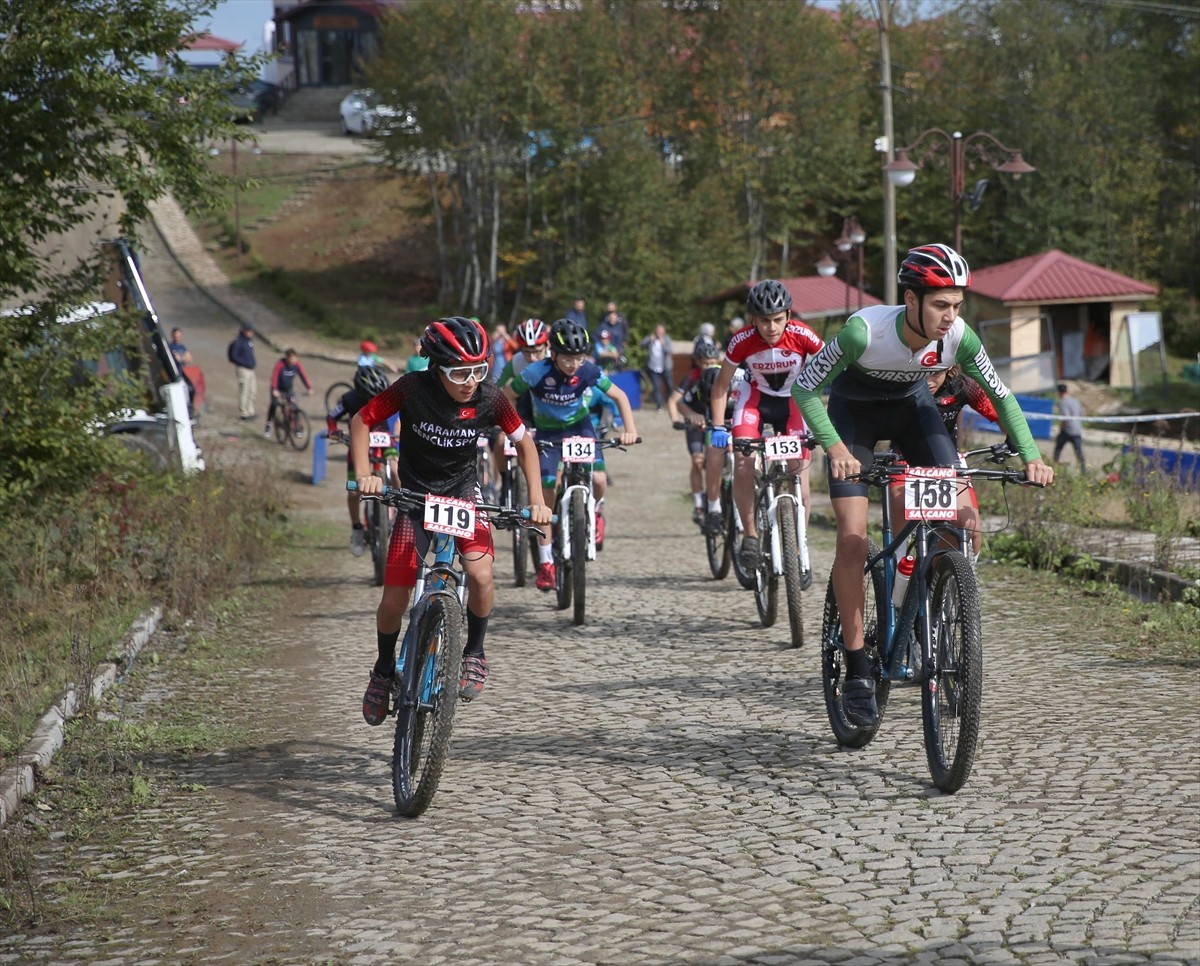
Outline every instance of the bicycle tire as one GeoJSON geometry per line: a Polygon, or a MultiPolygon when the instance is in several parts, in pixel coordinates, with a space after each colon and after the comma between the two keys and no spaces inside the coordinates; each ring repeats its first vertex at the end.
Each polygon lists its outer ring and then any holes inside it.
{"type": "Polygon", "coordinates": [[[931,636],[935,652],[936,673],[926,674],[922,686],[922,706],[925,745],[930,770],[935,786],[943,792],[954,793],[964,785],[973,767],[980,729],[983,686],[983,660],[979,592],[974,573],[965,557],[959,551],[948,551],[937,556],[931,572],[931,636]]]}
{"type": "Polygon", "coordinates": [[[784,572],[783,579],[788,616],[791,648],[801,648],[804,642],[801,569],[799,555],[796,514],[796,505],[787,499],[779,501],[777,515],[784,572]]]}
{"type": "Polygon", "coordinates": [[[391,533],[391,515],[387,506],[380,501],[373,499],[370,511],[370,536],[375,585],[383,586],[385,577],[386,565],[391,533]]]}
{"type": "Polygon", "coordinates": [[[461,605],[454,593],[434,593],[429,598],[414,639],[414,652],[406,662],[403,691],[397,704],[397,719],[392,767],[394,800],[399,814],[416,818],[427,809],[437,789],[448,755],[454,715],[458,701],[458,683],[461,671],[465,631],[461,605]]]}
{"type": "MultiPolygon", "coordinates": [[[[530,541],[531,532],[517,525],[512,528],[514,578],[516,587],[525,587],[527,582],[526,558],[528,554],[527,548],[530,541]]],[[[528,485],[522,473],[515,468],[509,472],[506,484],[504,505],[521,508],[529,505],[528,485]]]]}
{"type": "Polygon", "coordinates": [[[765,489],[756,495],[755,509],[760,545],[763,549],[757,567],[754,572],[754,587],[755,601],[761,624],[765,629],[774,625],[778,616],[778,576],[773,572],[769,551],[772,530],[769,517],[769,506],[765,489]]]}
{"type": "Polygon", "coordinates": [[[586,570],[589,535],[585,494],[577,490],[572,497],[570,509],[572,542],[571,577],[573,596],[573,623],[580,626],[585,622],[586,590],[586,570]]]}
{"type": "Polygon", "coordinates": [[[709,533],[706,528],[705,535],[706,552],[711,574],[715,580],[722,580],[728,575],[732,561],[732,555],[728,533],[730,512],[725,508],[727,504],[723,503],[723,516],[721,529],[716,533],[709,533]]]}
{"type": "Polygon", "coordinates": [[[738,516],[733,502],[732,485],[726,480],[722,485],[721,496],[726,525],[727,543],[730,551],[732,568],[738,582],[743,589],[751,590],[755,588],[754,572],[745,570],[740,561],[740,553],[743,531],[738,522],[738,516]]]}
{"type": "Polygon", "coordinates": [[[281,406],[277,406],[273,419],[274,435],[277,442],[282,445],[286,442],[288,431],[288,427],[286,415],[281,406]]]}
{"type": "MultiPolygon", "coordinates": [[[[864,577],[864,639],[876,682],[876,700],[880,721],[872,728],[863,728],[853,724],[845,717],[842,701],[842,687],[845,675],[840,621],[834,595],[832,573],[828,581],[823,614],[822,637],[822,682],[827,713],[833,732],[840,745],[860,749],[870,742],[879,730],[889,697],[891,682],[881,676],[880,645],[886,633],[886,608],[891,606],[885,594],[882,559],[864,577]]],[[[880,550],[873,540],[868,540],[868,560],[880,550]]]]}
{"type": "Polygon", "coordinates": [[[292,412],[287,440],[293,448],[298,451],[306,450],[311,440],[311,428],[309,419],[306,413],[298,408],[294,408],[292,412]]]}
{"type": "MultiPolygon", "coordinates": [[[[563,554],[563,527],[570,527],[570,522],[565,515],[561,496],[556,502],[556,510],[559,522],[552,541],[553,553],[553,558],[555,565],[555,588],[557,609],[564,610],[571,605],[572,595],[572,583],[569,572],[571,564],[570,560],[563,554]]],[[[572,540],[577,539],[572,533],[572,540]]]]}
{"type": "MultiPolygon", "coordinates": [[[[324,396],[325,412],[328,413],[332,411],[340,401],[343,395],[351,391],[353,387],[350,383],[344,382],[336,382],[327,389],[324,396]]],[[[349,416],[344,414],[343,419],[349,421],[349,416]]]]}

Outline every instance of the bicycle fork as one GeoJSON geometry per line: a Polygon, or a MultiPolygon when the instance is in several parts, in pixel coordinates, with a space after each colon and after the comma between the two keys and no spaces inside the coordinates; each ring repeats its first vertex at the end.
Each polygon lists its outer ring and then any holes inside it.
{"type": "Polygon", "coordinates": [[[563,560],[571,560],[573,539],[578,539],[578,535],[571,534],[570,508],[574,492],[578,491],[583,493],[585,502],[586,560],[594,560],[596,556],[595,539],[595,500],[590,486],[586,484],[573,484],[565,487],[560,503],[560,536],[563,560]]]}
{"type": "Polygon", "coordinates": [[[781,511],[793,513],[796,521],[797,546],[801,570],[806,571],[811,570],[806,536],[806,523],[803,505],[799,495],[799,480],[795,479],[795,492],[774,493],[774,487],[768,484],[768,515],[771,525],[771,559],[773,572],[780,576],[783,572],[783,553],[780,532],[778,524],[778,515],[781,511]]]}

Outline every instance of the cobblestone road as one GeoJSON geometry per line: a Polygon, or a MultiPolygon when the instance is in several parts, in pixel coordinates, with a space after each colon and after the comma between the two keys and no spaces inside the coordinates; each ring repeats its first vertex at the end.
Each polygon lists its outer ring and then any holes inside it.
{"type": "MultiPolygon", "coordinates": [[[[415,822],[395,818],[389,783],[390,734],[363,725],[358,706],[374,647],[370,631],[377,593],[341,541],[298,549],[319,564],[291,620],[260,632],[288,673],[260,674],[261,709],[245,709],[251,742],[174,765],[181,779],[206,786],[191,807],[133,816],[125,848],[137,869],[108,884],[125,898],[175,891],[183,911],[167,920],[126,918],[103,936],[65,931],[0,939],[0,962],[645,963],[1197,963],[1200,959],[1197,670],[1122,663],[1074,609],[1057,615],[1021,576],[984,575],[986,693],[983,744],[971,780],[958,795],[942,796],[927,780],[916,690],[895,693],[882,734],[864,751],[839,750],[825,721],[815,648],[786,650],[783,630],[758,628],[751,595],[708,577],[683,493],[682,444],[660,415],[642,414],[643,446],[613,455],[607,545],[589,574],[589,623],[577,629],[534,588],[513,589],[501,556],[498,602],[487,644],[493,671],[484,698],[459,713],[450,763],[430,812],[415,822]]],[[[222,344],[229,325],[195,302],[194,315],[177,317],[192,338],[222,344]]],[[[210,371],[211,427],[235,426],[228,418],[222,359],[210,371]]],[[[340,473],[335,469],[313,514],[341,522],[340,473]]],[[[829,567],[831,538],[814,533],[818,587],[829,567]]],[[[159,279],[161,302],[187,313],[190,296],[165,291],[159,279]]],[[[819,594],[806,605],[810,642],[819,632],[819,594]]],[[[235,444],[278,452],[237,427],[235,444]]],[[[319,391],[333,371],[314,363],[319,391]]],[[[261,581],[267,594],[286,577],[261,581]]]]}

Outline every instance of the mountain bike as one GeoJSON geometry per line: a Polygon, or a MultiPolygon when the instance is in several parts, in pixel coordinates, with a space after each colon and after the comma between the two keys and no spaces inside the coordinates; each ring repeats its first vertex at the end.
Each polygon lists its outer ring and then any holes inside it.
{"type": "MultiPolygon", "coordinates": [[[[333,383],[327,390],[324,397],[325,411],[327,413],[331,412],[341,400],[342,396],[351,391],[353,387],[351,383],[343,381],[333,383]]],[[[350,419],[347,415],[346,420],[350,419]]]]}
{"type": "MultiPolygon", "coordinates": [[[[384,582],[386,563],[393,522],[393,513],[382,500],[360,501],[360,507],[367,545],[371,551],[375,586],[382,586],[384,582]]],[[[386,487],[390,480],[387,450],[395,450],[397,443],[391,433],[383,430],[371,430],[369,437],[369,452],[372,474],[380,478],[386,487]]],[[[329,437],[331,441],[349,444],[349,434],[342,430],[329,437]]]]}
{"type": "Polygon", "coordinates": [[[563,610],[573,605],[573,622],[578,626],[584,624],[586,607],[586,564],[596,556],[596,510],[593,489],[593,464],[602,449],[625,449],[617,438],[600,440],[585,436],[575,436],[554,440],[535,440],[539,450],[543,452],[561,448],[562,472],[555,496],[554,509],[558,522],[552,540],[556,579],[556,601],[558,609],[563,610]]]}
{"type": "MultiPolygon", "coordinates": [[[[822,634],[822,681],[827,712],[833,732],[841,745],[859,748],[869,743],[878,731],[893,683],[911,683],[921,685],[924,741],[931,776],[937,789],[953,793],[964,785],[973,767],[981,719],[983,668],[979,590],[968,556],[970,535],[956,524],[959,491],[965,480],[992,480],[1007,484],[1032,485],[1021,471],[1012,468],[966,467],[920,468],[907,466],[895,452],[876,452],[873,464],[852,478],[883,489],[882,549],[871,539],[864,573],[865,601],[863,618],[866,646],[875,678],[879,721],[873,727],[859,727],[846,718],[841,698],[845,675],[844,646],[831,575],[826,594],[822,634]],[[899,608],[893,604],[898,552],[907,544],[915,563],[899,608]],[[905,524],[893,535],[892,510],[886,491],[889,486],[903,486],[905,524]]],[[[1003,443],[965,454],[965,460],[984,455],[991,461],[1002,464],[1012,454],[1003,443]]]]}
{"type": "MultiPolygon", "coordinates": [[[[499,503],[507,506],[522,507],[529,505],[528,483],[519,467],[516,448],[505,435],[502,439],[505,462],[501,471],[499,503]]],[[[527,572],[526,564],[527,558],[536,572],[538,562],[537,545],[524,527],[512,527],[512,555],[515,587],[527,586],[527,572]]]]}
{"type": "MultiPolygon", "coordinates": [[[[705,539],[706,558],[713,577],[718,580],[724,579],[728,574],[734,557],[733,547],[734,531],[729,524],[731,515],[736,517],[736,508],[732,504],[732,454],[727,449],[721,484],[722,516],[722,525],[719,530],[709,531],[707,524],[707,501],[705,501],[706,510],[700,522],[701,531],[705,539]]],[[[684,431],[692,427],[683,421],[673,423],[673,429],[684,431]]],[[[708,435],[712,428],[711,420],[704,423],[706,451],[707,457],[708,435]]],[[[736,525],[740,531],[740,519],[736,525]]]]}
{"type": "Polygon", "coordinates": [[[294,393],[285,393],[280,396],[274,411],[273,422],[275,438],[280,443],[288,442],[295,450],[302,451],[308,447],[311,437],[311,429],[308,417],[299,407],[294,393]]]}
{"type": "MultiPolygon", "coordinates": [[[[486,513],[492,526],[537,529],[528,523],[528,510],[434,496],[386,486],[382,495],[364,495],[360,499],[393,508],[398,512],[422,514],[418,532],[418,570],[407,630],[397,652],[390,711],[397,718],[391,771],[394,798],[398,812],[407,817],[418,817],[428,808],[436,791],[448,756],[466,636],[466,581],[455,538],[474,533],[477,513],[486,513]],[[429,546],[434,551],[431,564],[425,558],[429,546]]],[[[347,490],[357,490],[356,482],[348,481],[347,490]]]]}
{"type": "Polygon", "coordinates": [[[787,463],[801,458],[804,449],[815,445],[815,438],[808,433],[801,435],[769,434],[759,438],[734,438],[731,445],[740,453],[756,458],[755,499],[755,519],[763,553],[753,574],[756,607],[763,627],[772,627],[777,618],[779,579],[783,578],[788,616],[791,647],[798,648],[804,644],[802,592],[811,585],[811,571],[804,506],[802,502],[800,476],[788,472],[787,463]]]}

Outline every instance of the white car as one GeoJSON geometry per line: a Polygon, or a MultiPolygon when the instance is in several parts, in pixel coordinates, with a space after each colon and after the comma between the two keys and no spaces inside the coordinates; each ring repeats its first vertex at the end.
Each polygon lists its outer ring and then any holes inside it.
{"type": "Polygon", "coordinates": [[[339,107],[343,134],[369,134],[378,129],[380,134],[389,134],[397,130],[419,134],[419,128],[411,111],[381,102],[372,89],[355,89],[342,100],[339,107]]]}

